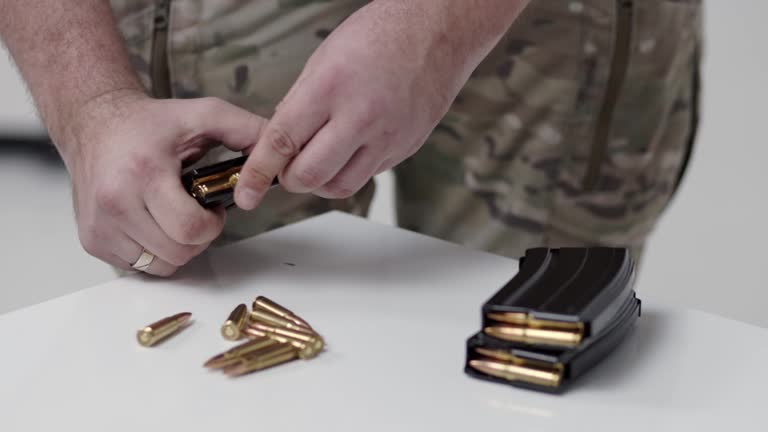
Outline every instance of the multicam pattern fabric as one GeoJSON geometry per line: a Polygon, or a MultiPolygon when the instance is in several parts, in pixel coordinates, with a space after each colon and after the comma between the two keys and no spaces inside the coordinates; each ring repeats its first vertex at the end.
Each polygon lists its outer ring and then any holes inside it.
{"type": "MultiPolygon", "coordinates": [[[[695,129],[698,58],[701,42],[701,2],[693,0],[534,0],[474,73],[421,151],[395,169],[398,223],[408,229],[514,258],[533,246],[606,245],[630,246],[638,257],[646,239],[669,202],[682,176],[695,129]],[[626,73],[607,123],[609,130],[604,153],[596,151],[596,131],[611,79],[618,73],[626,73]],[[627,68],[617,72],[613,60],[621,49],[616,36],[628,30],[627,68]],[[631,7],[631,19],[620,29],[619,8],[631,7]],[[590,169],[598,174],[594,183],[585,182],[590,169]]],[[[171,0],[169,59],[173,97],[217,96],[267,118],[298,76],[307,58],[341,21],[368,2],[359,0],[293,0],[235,1],[171,0]]],[[[273,190],[259,210],[248,214],[236,211],[230,214],[222,244],[335,208],[365,216],[374,193],[372,183],[352,199],[331,201],[273,190]]],[[[149,89],[154,15],[158,0],[111,0],[136,68],[149,89]]]]}

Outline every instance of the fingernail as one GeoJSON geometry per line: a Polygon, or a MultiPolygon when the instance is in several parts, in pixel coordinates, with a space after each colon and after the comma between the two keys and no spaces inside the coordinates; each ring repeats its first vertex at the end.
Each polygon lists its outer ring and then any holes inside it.
{"type": "Polygon", "coordinates": [[[242,209],[247,210],[253,209],[256,205],[261,196],[260,193],[252,189],[245,189],[238,191],[236,201],[237,199],[238,204],[242,209]]]}

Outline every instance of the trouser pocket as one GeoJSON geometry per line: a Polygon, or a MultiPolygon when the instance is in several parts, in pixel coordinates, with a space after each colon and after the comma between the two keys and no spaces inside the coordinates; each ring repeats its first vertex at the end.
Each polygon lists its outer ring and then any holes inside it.
{"type": "Polygon", "coordinates": [[[626,75],[630,60],[632,45],[634,6],[634,0],[615,0],[615,25],[613,47],[611,58],[610,73],[607,82],[602,103],[599,110],[591,151],[583,183],[585,189],[590,190],[594,189],[599,178],[601,165],[605,157],[611,132],[611,122],[626,75]]]}
{"type": "Polygon", "coordinates": [[[154,97],[163,99],[172,97],[172,93],[168,60],[168,37],[170,14],[170,0],[156,0],[153,22],[152,43],[152,54],[149,69],[152,85],[152,93],[154,97]]]}

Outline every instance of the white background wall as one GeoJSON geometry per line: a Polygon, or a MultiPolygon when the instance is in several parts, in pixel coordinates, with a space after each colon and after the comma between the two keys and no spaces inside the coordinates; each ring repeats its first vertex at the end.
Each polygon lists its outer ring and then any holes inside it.
{"type": "Polygon", "coordinates": [[[764,46],[768,40],[768,2],[758,0],[712,1],[707,2],[707,32],[704,75],[703,116],[700,137],[687,178],[668,214],[662,220],[647,252],[647,266],[640,282],[641,291],[671,301],[768,326],[768,252],[768,134],[765,129],[768,124],[768,49],[764,46]]]}
{"type": "MultiPolygon", "coordinates": [[[[641,296],[703,310],[768,327],[768,284],[765,280],[768,269],[768,192],[768,146],[766,140],[768,89],[768,25],[768,2],[756,0],[712,1],[707,2],[707,42],[704,75],[705,86],[702,128],[686,179],[677,197],[651,239],[638,288],[641,296]]],[[[110,269],[86,255],[79,247],[72,215],[67,175],[61,166],[15,149],[0,148],[0,280],[0,313],[102,282],[114,277],[110,269]]],[[[0,57],[0,131],[34,133],[39,128],[25,92],[9,62],[0,57]]],[[[391,176],[383,175],[371,219],[392,224],[391,176]]]]}

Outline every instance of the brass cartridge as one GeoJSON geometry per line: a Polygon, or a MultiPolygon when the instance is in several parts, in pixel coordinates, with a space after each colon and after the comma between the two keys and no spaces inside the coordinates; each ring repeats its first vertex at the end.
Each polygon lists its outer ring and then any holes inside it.
{"type": "Polygon", "coordinates": [[[299,325],[295,322],[291,320],[285,319],[264,309],[258,308],[251,311],[249,316],[250,318],[250,322],[258,322],[266,325],[285,328],[299,332],[310,334],[314,334],[313,330],[307,327],[299,325]]]}
{"type": "Polygon", "coordinates": [[[509,381],[518,381],[536,385],[551,387],[559,387],[563,373],[563,369],[562,365],[558,365],[546,367],[542,365],[532,364],[523,359],[517,359],[513,362],[505,362],[493,360],[488,360],[477,359],[469,361],[469,366],[485,374],[509,381]]]}
{"type": "Polygon", "coordinates": [[[221,328],[221,333],[224,338],[230,340],[238,340],[241,336],[241,332],[247,324],[248,314],[247,306],[244,304],[240,304],[233,310],[221,328]]]}
{"type": "Polygon", "coordinates": [[[262,296],[258,296],[254,301],[252,307],[253,310],[264,309],[287,320],[291,321],[298,325],[306,328],[312,330],[312,328],[308,323],[288,309],[262,296]]]}
{"type": "Polygon", "coordinates": [[[569,331],[531,328],[521,326],[505,325],[496,325],[487,327],[483,331],[488,335],[502,340],[530,344],[538,344],[568,347],[573,347],[578,346],[583,336],[579,333],[574,333],[569,331]]]}
{"type": "Polygon", "coordinates": [[[487,314],[486,318],[500,325],[490,325],[484,329],[486,334],[504,340],[532,344],[541,344],[568,347],[574,347],[579,345],[585,336],[585,325],[580,322],[570,322],[538,319],[527,313],[517,312],[496,312],[487,314]]]}
{"type": "Polygon", "coordinates": [[[495,313],[489,313],[486,315],[488,319],[502,323],[537,328],[554,329],[567,330],[576,333],[583,333],[584,329],[583,323],[579,322],[570,322],[550,320],[545,320],[533,317],[530,314],[518,312],[497,312],[495,313]]]}
{"type": "Polygon", "coordinates": [[[281,336],[290,339],[298,340],[309,344],[313,344],[321,348],[324,344],[322,337],[315,333],[298,332],[293,330],[286,329],[267,325],[255,322],[256,323],[249,323],[249,328],[263,332],[269,337],[276,336],[281,336]]]}
{"type": "Polygon", "coordinates": [[[141,329],[137,333],[138,342],[142,345],[148,347],[152,346],[176,333],[184,327],[189,321],[192,313],[184,312],[160,320],[141,329]]]}
{"type": "Polygon", "coordinates": [[[239,172],[242,166],[238,166],[229,169],[223,172],[211,175],[195,180],[192,186],[191,195],[197,199],[204,199],[210,194],[233,190],[239,179],[239,172]]]}
{"type": "Polygon", "coordinates": [[[270,367],[290,361],[298,357],[297,349],[291,345],[285,344],[280,344],[269,348],[266,350],[257,354],[253,354],[245,358],[241,358],[235,365],[229,366],[224,369],[224,373],[230,376],[238,376],[270,367]]]}
{"type": "Polygon", "coordinates": [[[299,358],[306,360],[316,357],[322,350],[324,346],[322,339],[319,339],[320,344],[316,341],[311,343],[274,334],[248,327],[243,331],[246,337],[257,339],[267,337],[277,342],[292,345],[297,349],[299,358]]]}
{"type": "Polygon", "coordinates": [[[267,337],[255,338],[239,345],[223,353],[216,355],[205,363],[204,367],[215,369],[222,368],[238,363],[241,358],[255,354],[279,344],[280,342],[267,337]]]}

